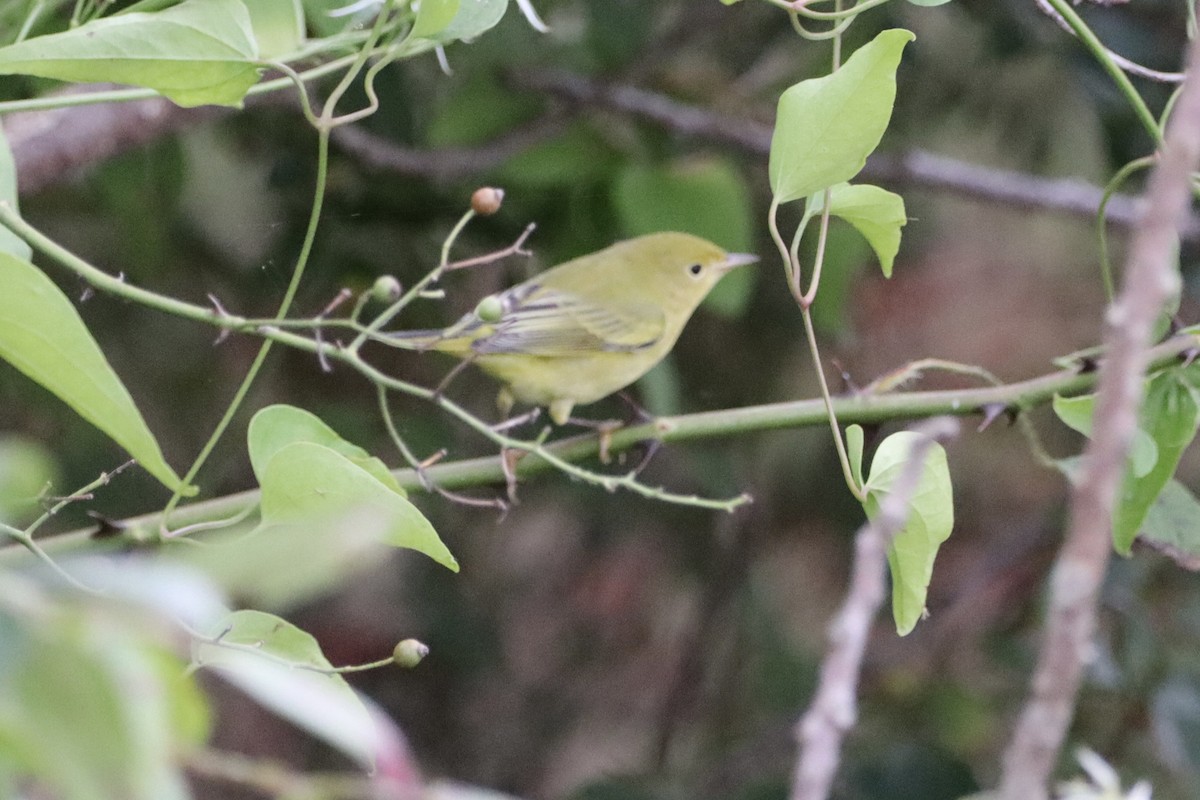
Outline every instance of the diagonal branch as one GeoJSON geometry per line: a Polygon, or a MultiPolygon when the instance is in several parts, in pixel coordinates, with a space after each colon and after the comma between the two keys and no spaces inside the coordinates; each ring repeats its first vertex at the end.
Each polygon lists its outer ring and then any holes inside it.
{"type": "Polygon", "coordinates": [[[1189,68],[1162,149],[1147,186],[1144,214],[1131,242],[1124,287],[1107,314],[1106,356],[1100,366],[1093,429],[1094,435],[1084,452],[1082,470],[1071,497],[1069,529],[1051,578],[1047,624],[1030,693],[1005,756],[1000,793],[1002,800],[1040,800],[1048,795],[1046,788],[1073,714],[1084,669],[1091,660],[1098,597],[1112,549],[1111,538],[1114,505],[1137,423],[1153,323],[1181,283],[1174,264],[1176,229],[1188,206],[1191,173],[1200,163],[1200,80],[1196,75],[1200,57],[1200,38],[1190,45],[1189,68]]]}
{"type": "Polygon", "coordinates": [[[476,146],[423,149],[405,147],[370,132],[361,126],[344,126],[334,131],[332,140],[343,150],[368,167],[393,173],[426,177],[437,181],[468,180],[494,169],[513,157],[563,133],[570,121],[561,115],[551,113],[519,126],[488,142],[476,146]]]}
{"type": "MultiPolygon", "coordinates": [[[[209,107],[183,110],[161,97],[9,114],[3,117],[24,195],[62,183],[102,161],[204,121],[230,112],[209,107]]],[[[924,188],[1021,209],[1050,211],[1083,218],[1094,218],[1103,195],[1102,189],[1082,180],[1046,178],[978,165],[920,150],[871,155],[862,177],[894,186],[924,188]]],[[[543,92],[575,104],[595,106],[643,119],[685,136],[730,145],[762,157],[769,152],[771,130],[768,124],[698,108],[634,86],[604,83],[568,72],[539,71],[516,74],[509,79],[519,88],[543,92]]],[[[334,142],[344,151],[376,169],[446,181],[464,179],[497,167],[508,159],[558,134],[570,120],[553,113],[519,127],[496,139],[470,147],[420,149],[401,146],[353,126],[343,126],[334,133],[334,142]]],[[[1130,227],[1137,217],[1132,197],[1114,194],[1106,210],[1106,220],[1117,226],[1130,227]]],[[[1186,239],[1200,238],[1200,221],[1191,218],[1182,229],[1186,239]]],[[[270,95],[254,99],[255,105],[289,102],[270,95]]],[[[63,92],[94,91],[95,86],[63,92]]]]}
{"type": "MultiPolygon", "coordinates": [[[[898,153],[872,153],[859,177],[895,186],[925,188],[1022,209],[1050,211],[1083,218],[1095,218],[1104,194],[1102,189],[1082,180],[1048,178],[972,164],[921,150],[898,153]]],[[[572,103],[603,108],[644,119],[681,135],[733,146],[763,157],[769,154],[772,126],[743,117],[708,111],[638,87],[606,83],[565,71],[539,70],[513,74],[509,81],[518,88],[545,92],[572,103]]],[[[1138,220],[1133,197],[1118,194],[1111,197],[1106,210],[1107,221],[1128,228],[1138,220]]],[[[1193,218],[1182,229],[1185,239],[1200,238],[1200,221],[1193,218]]]]}
{"type": "MultiPolygon", "coordinates": [[[[1019,414],[1049,402],[1056,395],[1071,396],[1092,390],[1097,373],[1068,368],[1021,382],[975,389],[901,392],[833,398],[833,405],[841,422],[866,424],[919,419],[942,415],[988,417],[999,407],[1019,414]]],[[[597,457],[603,443],[611,454],[625,451],[646,440],[677,443],[770,430],[827,425],[827,417],[823,399],[812,399],[667,417],[614,431],[604,442],[594,435],[572,437],[548,445],[546,449],[560,460],[574,462],[597,457]]],[[[508,476],[503,458],[490,456],[436,464],[424,468],[427,478],[450,490],[503,483],[508,476]]],[[[179,506],[171,516],[175,526],[186,527],[233,517],[257,506],[260,492],[252,490],[179,506]]],[[[135,545],[156,540],[161,514],[151,513],[111,523],[116,532],[105,540],[115,545],[135,545]]],[[[1198,347],[1196,335],[1179,335],[1151,349],[1152,367],[1160,368],[1179,363],[1198,347]]],[[[44,549],[55,554],[91,544],[94,527],[61,534],[45,540],[44,549]]],[[[516,477],[525,478],[553,470],[553,465],[533,453],[519,460],[515,468],[516,477]]],[[[421,477],[410,468],[393,471],[400,485],[408,491],[423,491],[421,477]]],[[[281,332],[270,334],[286,345],[313,344],[308,340],[281,332]]],[[[24,553],[22,547],[0,547],[0,563],[24,553]]]]}

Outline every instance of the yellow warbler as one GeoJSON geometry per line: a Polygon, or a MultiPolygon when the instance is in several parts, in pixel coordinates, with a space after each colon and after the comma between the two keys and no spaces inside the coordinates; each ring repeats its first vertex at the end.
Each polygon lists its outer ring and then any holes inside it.
{"type": "Polygon", "coordinates": [[[633,383],[668,354],[698,304],[730,269],[757,261],[757,256],[729,253],[703,239],[684,233],[662,232],[620,242],[598,252],[563,263],[505,291],[485,298],[455,324],[443,330],[389,333],[388,341],[399,347],[442,351],[474,364],[503,383],[497,403],[506,415],[515,400],[547,407],[554,422],[565,424],[574,405],[594,402],[633,383]]]}

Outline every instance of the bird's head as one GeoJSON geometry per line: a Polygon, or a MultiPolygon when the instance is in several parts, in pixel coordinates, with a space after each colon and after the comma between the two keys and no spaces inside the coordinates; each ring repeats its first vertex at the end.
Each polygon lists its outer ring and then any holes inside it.
{"type": "Polygon", "coordinates": [[[709,241],[689,234],[674,232],[661,232],[632,239],[619,245],[627,250],[626,262],[635,276],[630,279],[645,290],[647,300],[656,300],[665,305],[674,305],[690,313],[704,298],[724,275],[733,269],[759,261],[757,256],[739,253],[729,253],[709,241]]]}

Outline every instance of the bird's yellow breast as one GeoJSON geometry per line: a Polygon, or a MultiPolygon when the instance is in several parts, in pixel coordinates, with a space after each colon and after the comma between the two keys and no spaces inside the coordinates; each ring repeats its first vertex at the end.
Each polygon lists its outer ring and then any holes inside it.
{"type": "Polygon", "coordinates": [[[673,339],[659,342],[639,351],[583,353],[569,356],[537,357],[521,354],[497,354],[477,357],[473,363],[506,385],[517,400],[534,405],[548,405],[557,400],[568,399],[578,404],[591,403],[620,390],[634,382],[664,357],[674,343],[673,339]]]}

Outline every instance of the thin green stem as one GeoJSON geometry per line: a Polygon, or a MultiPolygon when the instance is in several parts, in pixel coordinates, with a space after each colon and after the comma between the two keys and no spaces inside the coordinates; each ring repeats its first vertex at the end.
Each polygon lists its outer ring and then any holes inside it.
{"type": "Polygon", "coordinates": [[[399,51],[393,48],[375,62],[367,71],[364,77],[364,91],[368,99],[368,105],[355,111],[333,118],[329,124],[336,126],[350,124],[373,114],[377,111],[380,105],[375,88],[375,79],[379,72],[399,58],[399,51]]]}
{"type": "Polygon", "coordinates": [[[1183,87],[1182,84],[1175,87],[1167,101],[1164,105],[1163,109],[1159,117],[1159,125],[1162,130],[1165,130],[1167,123],[1170,118],[1183,87]]]}
{"type": "Polygon", "coordinates": [[[806,202],[805,212],[793,235],[789,250],[789,254],[793,279],[790,288],[794,299],[798,302],[802,301],[801,276],[799,249],[803,236],[812,217],[806,202]]]}
{"type": "Polygon", "coordinates": [[[335,115],[335,110],[338,103],[357,77],[372,54],[372,50],[378,42],[389,20],[390,7],[394,3],[387,3],[385,7],[381,8],[371,29],[366,42],[359,50],[354,59],[335,87],[329,94],[322,108],[321,117],[321,125],[319,129],[330,125],[335,115]]]}
{"type": "MultiPolygon", "coordinates": [[[[799,299],[800,295],[799,288],[799,266],[794,251],[790,251],[783,239],[778,228],[777,214],[779,206],[778,198],[773,198],[769,208],[767,220],[768,224],[768,229],[782,260],[788,285],[794,297],[799,299]]],[[[803,221],[798,229],[797,234],[803,229],[803,221]]]]}
{"type": "Polygon", "coordinates": [[[33,537],[37,530],[50,519],[70,504],[91,498],[94,490],[106,485],[117,475],[133,464],[132,459],[110,472],[102,472],[98,478],[69,495],[59,499],[45,510],[34,522],[22,530],[0,522],[0,532],[8,536],[34,555],[66,582],[76,588],[94,594],[95,590],[87,586],[70,574],[51,558],[33,537]]]}
{"type": "Polygon", "coordinates": [[[6,524],[0,522],[0,535],[6,535],[32,554],[55,574],[68,584],[76,589],[92,594],[97,591],[83,583],[68,572],[60,565],[27,533],[6,524]]]}
{"type": "Polygon", "coordinates": [[[1134,172],[1147,168],[1156,162],[1156,156],[1146,156],[1132,161],[1123,166],[1107,184],[1097,210],[1097,231],[1101,273],[1108,303],[1111,304],[1115,298],[1115,283],[1113,278],[1107,238],[1106,208],[1112,197],[1134,172]]]}
{"type": "Polygon", "coordinates": [[[451,247],[467,224],[475,215],[474,210],[469,209],[459,220],[443,242],[439,264],[415,284],[388,308],[375,317],[346,349],[355,354],[371,336],[377,333],[431,285],[437,282],[446,270],[449,263],[449,254],[451,247]]]}
{"type": "Polygon", "coordinates": [[[862,486],[856,481],[850,463],[821,360],[809,308],[802,306],[801,313],[805,328],[806,337],[817,375],[828,420],[835,444],[844,479],[849,490],[860,503],[865,501],[866,496],[862,486]]]}
{"type": "Polygon", "coordinates": [[[827,188],[824,193],[824,200],[820,220],[816,253],[814,259],[813,276],[808,290],[799,301],[802,308],[809,309],[815,300],[819,285],[824,260],[826,252],[830,215],[831,190],[827,188]]]}
{"type": "Polygon", "coordinates": [[[1150,110],[1126,74],[1111,57],[1107,49],[1074,9],[1069,0],[1046,0],[1069,26],[1110,76],[1130,104],[1139,120],[1156,145],[1161,146],[1163,139],[1162,131],[1150,110]]]}
{"type": "MultiPolygon", "coordinates": [[[[838,419],[843,423],[874,424],[922,419],[940,415],[985,416],[999,406],[1019,415],[1048,403],[1056,396],[1075,396],[1095,389],[1096,371],[1071,367],[1023,381],[985,388],[862,394],[833,398],[832,404],[838,419]]],[[[648,440],[676,444],[774,430],[805,428],[827,424],[829,417],[824,397],[669,417],[613,431],[606,444],[610,453],[620,453],[648,440]]],[[[425,468],[428,478],[447,489],[460,489],[494,484],[505,479],[505,469],[497,455],[436,464],[425,468]]],[[[191,524],[228,517],[258,504],[261,495],[257,489],[183,505],[173,514],[177,523],[191,524]]],[[[1150,371],[1179,365],[1200,343],[1200,332],[1174,336],[1148,351],[1150,371]]],[[[151,541],[161,522],[161,512],[120,520],[114,543],[134,545],[151,541]]],[[[544,446],[562,460],[580,461],[598,456],[602,444],[596,436],[587,435],[568,438],[544,446]]],[[[93,527],[56,535],[42,542],[53,553],[94,545],[93,527]]],[[[519,460],[514,471],[519,478],[527,478],[551,470],[551,464],[535,455],[519,460]]],[[[423,483],[413,468],[392,471],[400,486],[407,491],[423,491],[423,483]]],[[[0,562],[21,552],[21,548],[0,548],[0,562]]]]}
{"type": "Polygon", "coordinates": [[[41,13],[45,5],[45,0],[36,0],[31,5],[29,10],[17,34],[13,43],[18,43],[24,41],[28,36],[41,13]]]}
{"type": "Polygon", "coordinates": [[[810,41],[822,41],[832,39],[837,40],[853,21],[855,17],[851,16],[838,23],[827,31],[814,31],[807,29],[800,20],[800,16],[794,11],[790,11],[789,16],[793,29],[803,38],[810,41]]]}
{"type": "Polygon", "coordinates": [[[75,502],[90,498],[90,493],[96,489],[106,485],[116,476],[133,464],[132,460],[126,462],[110,472],[102,472],[98,478],[68,496],[60,498],[32,523],[23,530],[26,535],[32,537],[41,526],[67,506],[75,502]]]}
{"type": "MultiPolygon", "coordinates": [[[[318,153],[313,202],[303,243],[289,284],[277,311],[276,317],[282,318],[286,317],[296,296],[313,247],[323,205],[328,174],[329,132],[328,128],[319,128],[318,133],[318,153]]],[[[182,486],[189,486],[227,429],[241,406],[270,351],[273,343],[268,339],[262,343],[247,373],[222,417],[182,481],[182,486]]],[[[162,534],[167,537],[170,516],[182,497],[181,491],[176,489],[163,511],[162,534]]]]}
{"type": "Polygon", "coordinates": [[[315,129],[319,129],[321,125],[319,118],[315,114],[303,80],[299,73],[283,62],[270,61],[265,63],[273,69],[283,73],[297,87],[301,110],[305,118],[315,129]]]}
{"type": "Polygon", "coordinates": [[[834,12],[823,12],[814,10],[811,2],[795,3],[790,4],[792,10],[807,18],[817,20],[829,20],[850,19],[866,11],[884,4],[890,0],[863,0],[847,9],[842,10],[840,0],[836,0],[834,12]]]}
{"type": "MultiPolygon", "coordinates": [[[[296,660],[277,655],[263,648],[261,642],[252,643],[231,641],[225,638],[226,633],[215,635],[207,635],[187,625],[183,625],[195,641],[212,646],[250,654],[289,668],[326,675],[331,675],[366,671],[394,665],[394,659],[389,658],[363,664],[340,667],[328,667],[296,660]]],[[[202,662],[198,666],[205,666],[202,662]]]]}
{"type": "MultiPolygon", "coordinates": [[[[808,292],[802,292],[799,276],[799,267],[795,267],[796,280],[792,290],[799,306],[804,325],[805,335],[818,380],[829,423],[845,482],[850,491],[860,503],[865,501],[865,492],[856,479],[848,457],[845,443],[831,396],[812,321],[811,308],[817,294],[826,248],[830,211],[831,191],[827,187],[824,192],[817,248],[814,261],[813,276],[808,292]]],[[[834,37],[831,72],[835,73],[841,67],[841,42],[839,33],[834,37]]],[[[798,248],[802,227],[794,239],[791,252],[793,261],[798,264],[798,248]]],[[[810,213],[807,208],[801,225],[806,226],[810,218],[810,213]]],[[[835,13],[841,13],[841,0],[835,0],[835,13]]],[[[868,3],[856,5],[856,9],[868,3]]],[[[854,18],[849,16],[847,22],[854,18]]]]}
{"type": "Polygon", "coordinates": [[[0,222],[38,250],[73,272],[85,281],[96,288],[161,311],[192,320],[213,324],[221,324],[222,319],[229,323],[226,327],[235,327],[243,322],[241,318],[223,315],[216,310],[178,300],[130,284],[95,267],[69,251],[26,222],[7,201],[0,200],[0,222]]]}

